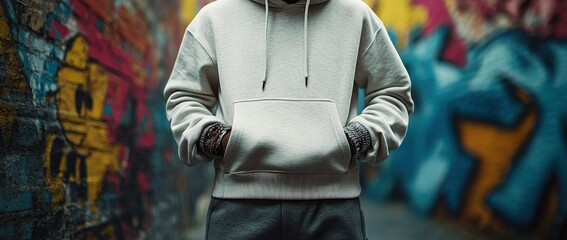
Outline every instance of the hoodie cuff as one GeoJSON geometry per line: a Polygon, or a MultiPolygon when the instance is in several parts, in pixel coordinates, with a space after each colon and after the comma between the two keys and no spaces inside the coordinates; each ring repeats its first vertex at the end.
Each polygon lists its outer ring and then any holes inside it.
{"type": "Polygon", "coordinates": [[[224,149],[222,145],[222,140],[224,136],[227,132],[231,130],[231,127],[221,123],[217,122],[206,127],[201,134],[199,139],[198,146],[199,150],[208,156],[214,158],[220,157],[224,155],[224,149]]]}
{"type": "Polygon", "coordinates": [[[369,131],[361,124],[357,122],[352,122],[346,127],[344,129],[350,147],[351,153],[352,158],[357,159],[362,155],[364,155],[371,146],[371,137],[369,131]]]}

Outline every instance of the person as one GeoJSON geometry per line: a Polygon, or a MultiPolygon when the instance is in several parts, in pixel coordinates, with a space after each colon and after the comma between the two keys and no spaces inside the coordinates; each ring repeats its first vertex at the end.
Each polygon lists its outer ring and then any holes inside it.
{"type": "Polygon", "coordinates": [[[398,147],[403,140],[413,107],[410,91],[410,79],[381,21],[363,1],[354,0],[219,0],[204,6],[187,27],[170,77],[164,88],[167,116],[179,148],[179,156],[186,164],[191,165],[214,160],[215,178],[207,220],[206,239],[366,239],[364,220],[359,201],[360,190],[358,160],[374,165],[387,158],[390,151],[398,147]],[[364,109],[357,115],[358,87],[365,90],[364,109]]]}

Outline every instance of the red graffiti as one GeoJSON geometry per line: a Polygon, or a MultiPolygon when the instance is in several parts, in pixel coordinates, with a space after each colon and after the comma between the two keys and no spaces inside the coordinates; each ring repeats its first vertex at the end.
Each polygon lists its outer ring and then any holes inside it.
{"type": "Polygon", "coordinates": [[[561,0],[503,0],[499,1],[483,0],[474,1],[464,0],[457,0],[457,9],[460,11],[473,11],[478,12],[485,22],[496,21],[496,16],[503,16],[512,22],[516,23],[526,31],[543,36],[563,37],[567,36],[567,3],[561,0]]]}
{"type": "Polygon", "coordinates": [[[69,28],[66,26],[58,22],[52,22],[49,28],[48,36],[54,39],[63,39],[67,37],[69,33],[69,28]]]}
{"type": "Polygon", "coordinates": [[[416,4],[422,5],[428,9],[429,17],[424,29],[424,34],[428,35],[432,33],[441,26],[446,26],[450,28],[450,34],[448,37],[445,48],[441,57],[444,60],[460,66],[464,66],[466,62],[466,52],[467,47],[464,41],[461,40],[457,35],[453,21],[443,1],[444,0],[414,0],[415,5],[416,4]]]}

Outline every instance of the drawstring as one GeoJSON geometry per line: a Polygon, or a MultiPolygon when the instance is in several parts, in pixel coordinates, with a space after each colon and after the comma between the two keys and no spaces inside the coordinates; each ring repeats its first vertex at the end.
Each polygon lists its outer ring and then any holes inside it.
{"type": "MultiPolygon", "coordinates": [[[[307,0],[305,8],[304,19],[304,70],[305,86],[308,86],[309,71],[308,60],[308,15],[310,0],[307,0]]],[[[268,63],[268,29],[269,5],[269,0],[265,0],[265,12],[266,10],[265,19],[265,25],[264,44],[264,48],[265,58],[263,78],[262,87],[262,91],[264,91],[266,84],[267,79],[268,63]]]]}
{"type": "Polygon", "coordinates": [[[308,82],[309,73],[308,70],[308,32],[307,34],[308,28],[308,13],[310,2],[310,0],[307,0],[304,17],[304,69],[305,85],[307,88],[308,82]]]}
{"type": "Polygon", "coordinates": [[[265,27],[264,44],[265,62],[264,67],[263,80],[262,87],[262,91],[264,91],[266,83],[267,78],[268,52],[268,17],[269,9],[268,0],[265,0],[265,27]]]}

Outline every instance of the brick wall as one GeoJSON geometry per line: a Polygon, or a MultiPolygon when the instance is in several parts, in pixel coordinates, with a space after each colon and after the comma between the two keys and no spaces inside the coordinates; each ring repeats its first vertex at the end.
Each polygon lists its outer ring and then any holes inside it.
{"type": "MultiPolygon", "coordinates": [[[[188,185],[190,181],[188,172],[176,158],[176,145],[172,138],[164,112],[164,102],[161,95],[163,85],[169,75],[187,19],[180,20],[180,2],[176,0],[152,1],[76,0],[1,0],[0,8],[0,239],[59,239],[63,238],[134,239],[143,237],[168,238],[175,236],[188,226],[190,211],[188,185]]],[[[189,4],[198,7],[196,1],[185,1],[184,5],[189,4]]]]}

